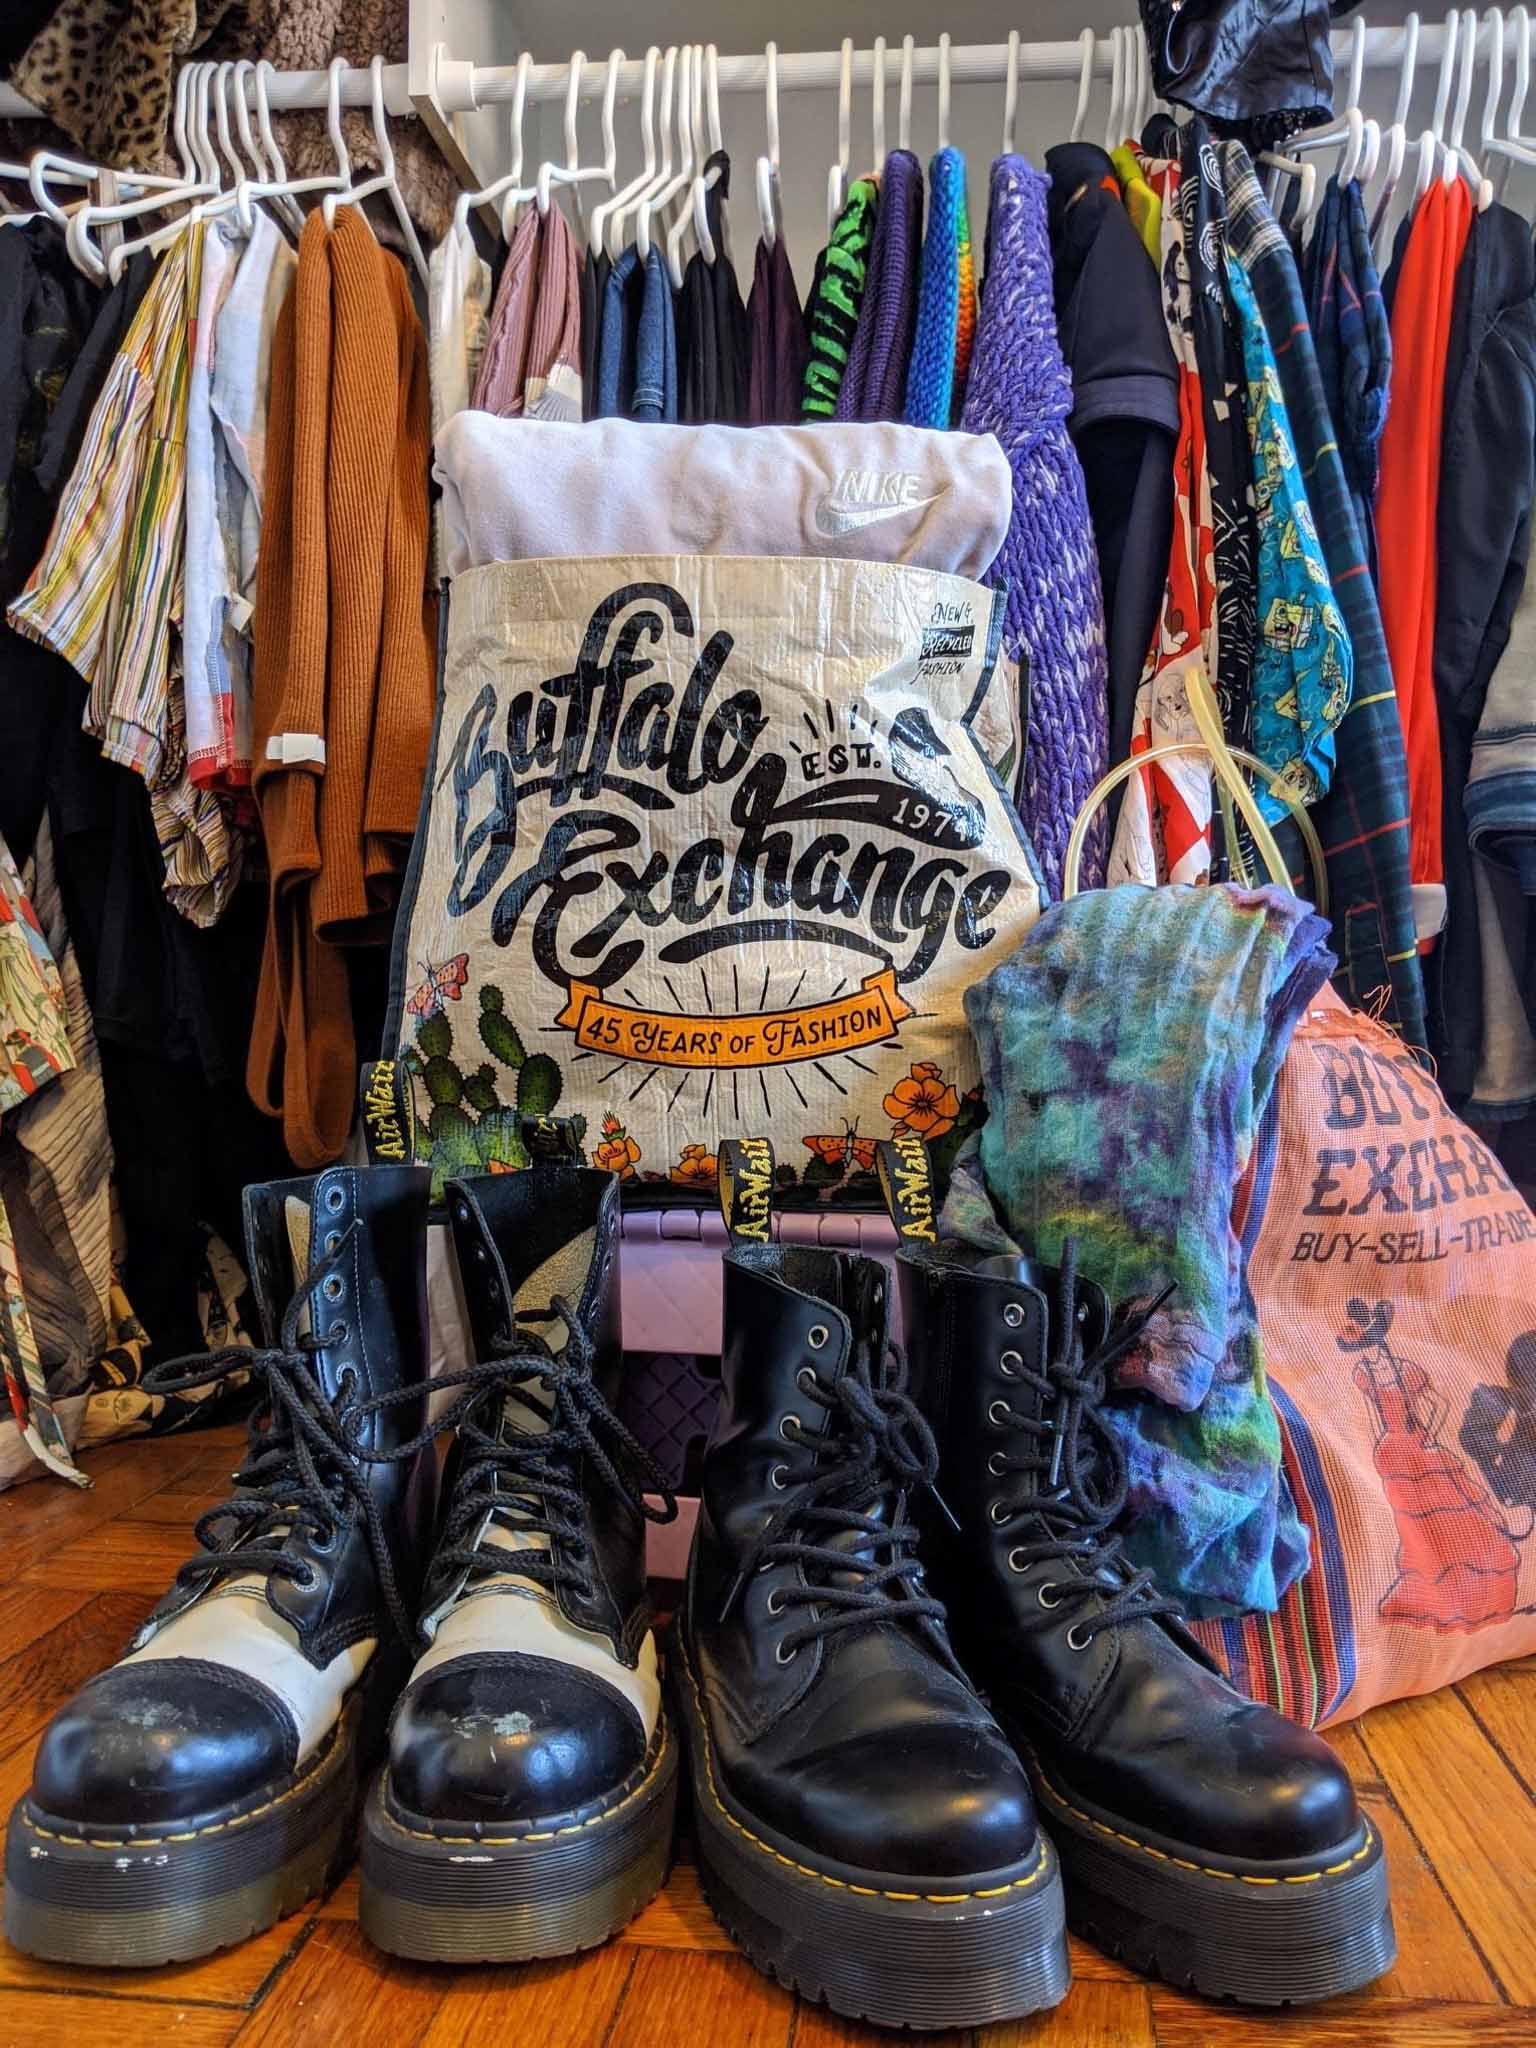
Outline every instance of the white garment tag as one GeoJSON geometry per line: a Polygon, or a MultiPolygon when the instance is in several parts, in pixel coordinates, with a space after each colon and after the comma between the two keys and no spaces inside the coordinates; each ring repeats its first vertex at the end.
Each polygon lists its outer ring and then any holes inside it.
{"type": "Polygon", "coordinates": [[[237,634],[244,634],[254,613],[254,607],[251,601],[243,596],[238,594],[230,596],[227,603],[226,617],[229,627],[237,634]]]}
{"type": "Polygon", "coordinates": [[[287,765],[312,762],[323,766],[326,760],[325,741],[322,735],[297,733],[272,734],[267,740],[266,759],[287,765]]]}

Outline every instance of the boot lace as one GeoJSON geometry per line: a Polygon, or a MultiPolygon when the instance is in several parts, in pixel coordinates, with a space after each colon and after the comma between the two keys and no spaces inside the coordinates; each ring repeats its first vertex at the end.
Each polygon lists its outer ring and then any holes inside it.
{"type": "Polygon", "coordinates": [[[585,1456],[614,1494],[648,1521],[668,1523],[678,1514],[676,1500],[654,1458],[611,1410],[592,1376],[594,1347],[568,1298],[556,1294],[548,1311],[518,1312],[518,1323],[562,1320],[569,1335],[559,1354],[533,1330],[518,1330],[514,1350],[433,1380],[433,1391],[458,1388],[463,1392],[420,1441],[444,1430],[456,1430],[461,1460],[433,1564],[463,1566],[473,1579],[512,1575],[552,1590],[563,1584],[585,1599],[593,1595],[591,1544],[579,1461],[585,1456]],[[506,1516],[517,1535],[546,1538],[545,1548],[470,1541],[474,1531],[493,1508],[506,1516]],[[506,1429],[508,1410],[525,1410],[535,1429],[506,1429]],[[647,1492],[662,1496],[659,1508],[644,1498],[647,1492]]]}
{"type": "Polygon", "coordinates": [[[885,1384],[875,1384],[861,1360],[836,1380],[826,1381],[808,1364],[797,1375],[797,1388],[823,1411],[824,1421],[814,1433],[802,1425],[786,1439],[804,1447],[804,1459],[775,1466],[771,1482],[788,1495],[746,1553],[722,1605],[720,1621],[725,1622],[749,1578],[758,1570],[788,1563],[802,1568],[806,1581],[787,1584],[777,1595],[780,1605],[812,1609],[812,1617],[781,1638],[777,1654],[784,1663],[813,1641],[894,1623],[917,1622],[950,1670],[964,1678],[944,1631],[945,1607],[922,1589],[922,1567],[912,1553],[921,1531],[906,1518],[910,1492],[935,1485],[939,1452],[931,1429],[904,1389],[902,1364],[891,1346],[892,1368],[885,1384]]]}
{"type": "Polygon", "coordinates": [[[247,1576],[278,1577],[304,1589],[316,1583],[315,1567],[286,1547],[292,1534],[308,1535],[318,1549],[329,1549],[354,1516],[361,1523],[388,1612],[403,1641],[412,1643],[415,1631],[397,1582],[386,1530],[364,1467],[368,1454],[356,1439],[369,1415],[398,1398],[422,1398],[419,1385],[374,1400],[358,1401],[356,1374],[343,1366],[334,1403],[321,1386],[311,1362],[315,1353],[345,1341],[348,1326],[338,1318],[321,1334],[300,1329],[307,1307],[324,1293],[324,1280],[345,1259],[355,1222],[305,1277],[283,1314],[278,1345],[267,1350],[236,1346],[154,1364],[143,1375],[146,1391],[170,1396],[216,1385],[235,1372],[250,1372],[264,1381],[265,1401],[252,1420],[245,1461],[234,1475],[235,1493],[196,1522],[194,1536],[203,1553],[181,1565],[172,1584],[202,1591],[221,1580],[247,1576]]]}
{"type": "MultiPolygon", "coordinates": [[[[1085,1356],[1076,1301],[1077,1245],[1069,1238],[1062,1250],[1052,1358],[1037,1372],[1020,1355],[1011,1375],[1042,1398],[1049,1408],[1039,1417],[1019,1413],[1005,1401],[992,1404],[991,1420],[1024,1441],[993,1455],[988,1469],[997,1474],[1015,1473],[1034,1482],[1013,1498],[994,1501],[991,1518],[1002,1527],[1026,1520],[1037,1530],[1009,1550],[1009,1568],[1020,1574],[1039,1564],[1075,1560],[1078,1572],[1037,1586],[1041,1608],[1103,1601],[1075,1621],[1066,1638],[1073,1649],[1086,1649],[1097,1634],[1139,1619],[1182,1613],[1176,1601],[1156,1591],[1151,1570],[1133,1568],[1120,1555],[1124,1535],[1108,1533],[1126,1504],[1127,1474],[1123,1449],[1101,1411],[1108,1375],[1119,1359],[1131,1350],[1156,1312],[1175,1290],[1171,1286],[1085,1356]]],[[[1036,1626],[1052,1626],[1048,1614],[1036,1626]]]]}

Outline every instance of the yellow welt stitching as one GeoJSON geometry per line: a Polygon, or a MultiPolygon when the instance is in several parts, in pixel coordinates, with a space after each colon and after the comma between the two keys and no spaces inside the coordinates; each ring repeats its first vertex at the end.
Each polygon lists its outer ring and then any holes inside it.
{"type": "MultiPolygon", "coordinates": [[[[1042,1842],[1036,1869],[1028,1876],[999,1887],[958,1894],[921,1894],[883,1890],[854,1885],[798,1863],[790,1866],[832,1888],[844,1889],[861,1896],[877,1896],[899,1902],[955,1903],[974,1898],[994,1898],[1033,1887],[1049,1870],[1048,1858],[1042,1842]]],[[[712,1802],[723,1819],[756,1848],[781,1863],[791,1862],[754,1834],[723,1806],[715,1781],[710,1743],[700,1692],[691,1667],[679,1644],[677,1654],[678,1662],[685,1674],[698,1711],[707,1787],[712,1802]]]]}
{"type": "Polygon", "coordinates": [[[508,1837],[481,1836],[448,1836],[408,1828],[398,1821],[385,1805],[380,1804],[384,1820],[394,1831],[413,1839],[455,1846],[487,1847],[518,1846],[555,1840],[613,1820],[645,1792],[656,1776],[667,1753],[670,1732],[664,1717],[661,1722],[661,1742],[652,1766],[643,1779],[616,1805],[579,1823],[568,1824],[558,1828],[508,1837]]]}
{"type": "Polygon", "coordinates": [[[1202,1865],[1169,1854],[1107,1825],[1073,1805],[1049,1781],[1036,1754],[1030,1748],[1029,1756],[1041,1788],[1052,1802],[1087,1825],[1153,1858],[1172,1862],[1178,1867],[1225,1880],[1237,1879],[1249,1885],[1309,1884],[1350,1869],[1369,1854],[1374,1844],[1374,1834],[1367,1819],[1363,1846],[1344,1860],[1314,1872],[1280,1877],[1251,1876],[1202,1865]]]}

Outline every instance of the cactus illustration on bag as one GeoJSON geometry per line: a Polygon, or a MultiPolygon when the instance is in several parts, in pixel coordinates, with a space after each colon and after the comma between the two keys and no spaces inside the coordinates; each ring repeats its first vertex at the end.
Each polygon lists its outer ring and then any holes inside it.
{"type": "MultiPolygon", "coordinates": [[[[487,983],[478,988],[476,1027],[479,1049],[470,1044],[457,1058],[455,1025],[429,975],[430,998],[416,1008],[416,1037],[401,1055],[412,1098],[416,1157],[433,1166],[433,1199],[439,1198],[445,1176],[517,1170],[530,1164],[522,1133],[522,1119],[551,1115],[562,1094],[563,1077],[558,1063],[546,1053],[528,1054],[518,1031],[506,1015],[503,991],[487,983]],[[477,1049],[491,1055],[470,1066],[477,1049]]],[[[585,1141],[586,1119],[572,1118],[578,1144],[585,1141]]],[[[465,974],[453,996],[461,996],[469,978],[465,974]]]]}

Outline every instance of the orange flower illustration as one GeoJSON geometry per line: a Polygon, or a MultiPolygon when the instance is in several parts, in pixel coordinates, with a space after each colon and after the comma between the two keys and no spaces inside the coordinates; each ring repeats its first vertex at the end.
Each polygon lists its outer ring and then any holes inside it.
{"type": "Polygon", "coordinates": [[[716,1155],[708,1153],[702,1143],[683,1146],[679,1162],[672,1168],[669,1177],[672,1182],[685,1187],[714,1188],[717,1182],[718,1167],[716,1155]]]}
{"type": "Polygon", "coordinates": [[[950,1131],[960,1110],[960,1099],[954,1087],[945,1082],[940,1067],[933,1061],[920,1061],[911,1066],[909,1076],[897,1082],[883,1102],[883,1110],[893,1118],[893,1138],[912,1134],[930,1142],[950,1131]]]}
{"type": "Polygon", "coordinates": [[[629,1135],[618,1118],[611,1111],[604,1114],[601,1127],[602,1138],[592,1154],[594,1166],[617,1172],[621,1180],[633,1178],[636,1164],[641,1159],[641,1148],[629,1135]]]}

